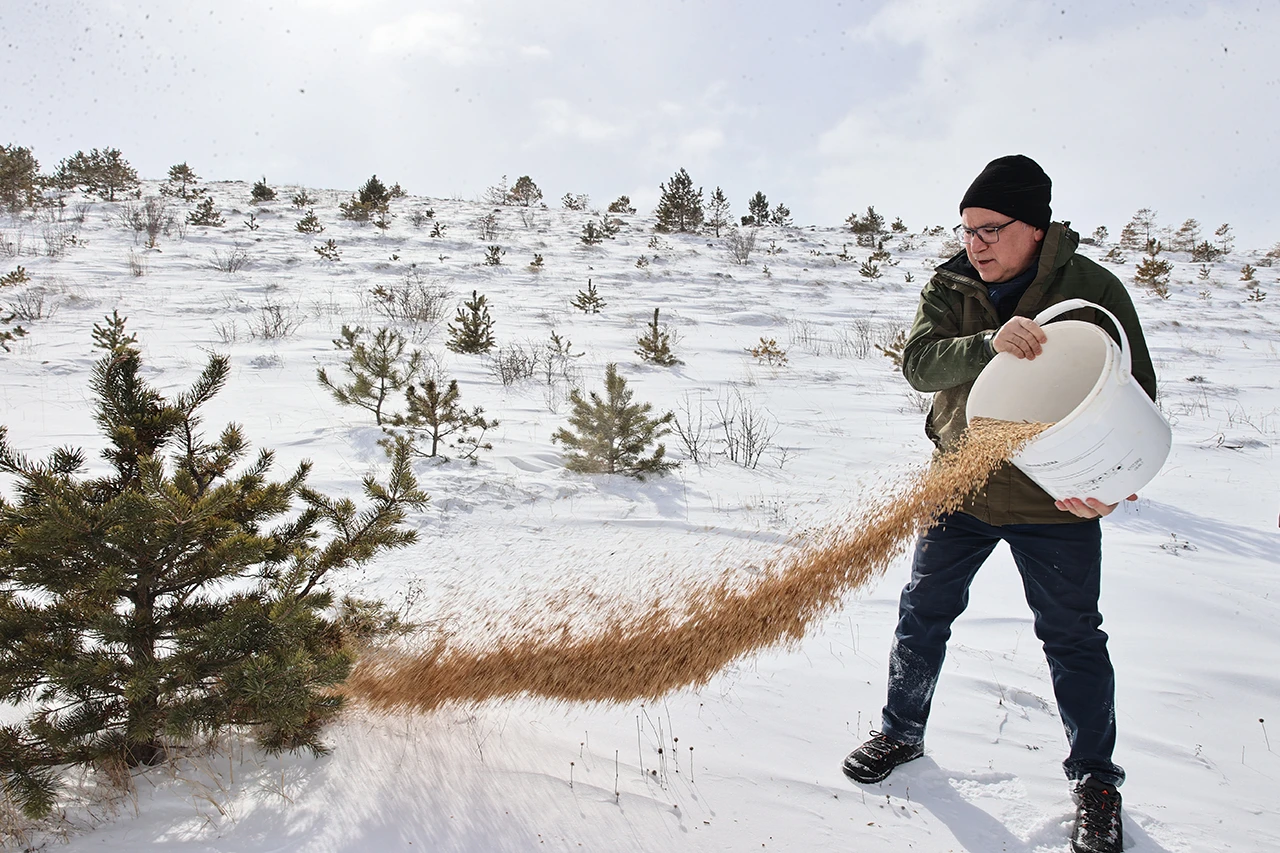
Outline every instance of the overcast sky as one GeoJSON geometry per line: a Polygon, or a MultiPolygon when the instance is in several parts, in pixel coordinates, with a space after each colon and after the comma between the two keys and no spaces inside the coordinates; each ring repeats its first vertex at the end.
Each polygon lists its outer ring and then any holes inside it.
{"type": "Polygon", "coordinates": [[[532,176],[553,205],[566,193],[587,193],[601,207],[623,193],[646,213],[655,205],[659,184],[683,166],[706,191],[723,186],[739,216],[756,189],[791,208],[796,224],[834,225],[869,204],[912,227],[955,224],[958,198],[988,159],[1021,152],[1039,160],[1054,180],[1054,214],[1087,233],[1104,223],[1114,236],[1138,207],[1154,207],[1162,225],[1196,217],[1209,229],[1230,221],[1242,247],[1271,248],[1280,238],[1280,2],[929,0],[816,2],[768,0],[593,0],[222,0],[218,2],[0,2],[3,90],[0,100],[0,143],[30,146],[47,172],[74,151],[117,146],[144,177],[162,178],[170,165],[186,161],[205,180],[266,178],[272,184],[353,190],[373,173],[416,194],[474,199],[502,177],[532,176]]]}

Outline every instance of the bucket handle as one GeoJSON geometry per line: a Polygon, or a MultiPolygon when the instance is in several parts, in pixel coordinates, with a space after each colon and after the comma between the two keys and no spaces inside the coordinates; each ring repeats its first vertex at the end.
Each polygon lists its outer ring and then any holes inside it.
{"type": "Polygon", "coordinates": [[[1117,378],[1120,383],[1128,382],[1131,372],[1131,357],[1127,335],[1115,315],[1104,307],[1081,298],[1073,298],[1053,305],[1037,314],[1033,321],[1038,325],[1042,325],[1059,316],[1070,311],[1082,308],[1093,308],[1103,313],[1111,320],[1121,339],[1121,347],[1123,358],[1117,378]]]}

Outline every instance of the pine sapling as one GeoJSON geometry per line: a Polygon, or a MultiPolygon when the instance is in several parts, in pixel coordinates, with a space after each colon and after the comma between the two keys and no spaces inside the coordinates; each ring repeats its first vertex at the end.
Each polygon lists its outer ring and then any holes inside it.
{"type": "MultiPolygon", "coordinates": [[[[11,329],[4,329],[0,330],[0,348],[7,352],[11,351],[9,345],[17,339],[26,336],[27,332],[23,326],[16,326],[11,329]]],[[[6,325],[15,319],[15,315],[11,314],[4,317],[0,317],[0,322],[6,325]]]]}
{"type": "Polygon", "coordinates": [[[454,352],[470,354],[480,354],[489,352],[495,344],[493,333],[494,322],[489,314],[486,297],[473,290],[472,298],[459,307],[454,322],[448,325],[447,329],[450,336],[446,346],[454,352]]]}
{"type": "Polygon", "coordinates": [[[20,285],[30,282],[31,278],[23,266],[18,265],[15,270],[0,277],[0,287],[20,285]]]}
{"type": "Polygon", "coordinates": [[[659,322],[659,309],[655,308],[652,322],[647,327],[646,334],[637,339],[638,349],[634,351],[644,360],[664,367],[677,365],[683,363],[671,352],[671,332],[660,329],[659,322]]]}
{"type": "Polygon", "coordinates": [[[569,428],[559,428],[551,439],[567,448],[566,468],[581,473],[623,474],[641,479],[650,474],[661,475],[678,465],[665,459],[665,446],[656,441],[669,432],[675,414],[669,412],[659,417],[651,417],[652,405],[632,403],[633,393],[618,373],[616,363],[606,365],[605,398],[592,391],[586,399],[576,388],[569,394],[573,411],[569,419],[569,428]]]}
{"type": "Polygon", "coordinates": [[[786,366],[788,362],[786,351],[779,347],[775,339],[761,337],[758,345],[748,348],[748,352],[759,361],[772,367],[779,367],[786,366]]]}
{"type": "Polygon", "coordinates": [[[217,209],[212,196],[206,196],[203,201],[187,216],[187,223],[193,225],[216,227],[220,227],[225,224],[225,220],[217,209]]]}
{"type": "Polygon", "coordinates": [[[406,352],[407,342],[400,332],[384,327],[377,330],[372,341],[368,343],[362,339],[366,329],[358,326],[354,328],[344,325],[339,339],[333,341],[336,348],[350,354],[341,368],[351,379],[344,383],[332,380],[324,368],[317,369],[317,377],[321,384],[327,387],[340,404],[357,406],[374,414],[376,423],[381,426],[387,418],[384,408],[390,395],[410,385],[424,370],[424,359],[421,350],[406,352]]]}
{"type": "Polygon", "coordinates": [[[604,236],[597,224],[590,221],[584,224],[580,238],[583,243],[587,245],[596,245],[603,242],[604,236]]]}
{"type": "Polygon", "coordinates": [[[586,313],[593,314],[599,313],[607,304],[599,295],[591,279],[589,279],[586,291],[580,290],[572,301],[572,306],[586,313]]]}
{"type": "Polygon", "coordinates": [[[324,226],[320,221],[316,215],[314,209],[309,209],[307,213],[296,223],[295,230],[300,233],[311,234],[318,234],[324,232],[324,226]]]}
{"type": "Polygon", "coordinates": [[[716,237],[721,236],[721,230],[731,222],[730,211],[730,204],[723,190],[717,185],[706,205],[705,216],[705,225],[711,229],[716,237]]]}
{"type": "Polygon", "coordinates": [[[694,232],[702,225],[704,218],[703,199],[702,188],[694,189],[693,182],[685,169],[681,168],[670,180],[660,185],[660,199],[654,214],[657,221],[656,227],[659,232],[694,232]]]}
{"type": "Polygon", "coordinates": [[[461,450],[461,457],[476,462],[478,451],[492,449],[492,444],[483,441],[485,431],[500,425],[498,421],[485,418],[482,408],[477,406],[469,410],[460,405],[460,393],[457,380],[450,380],[442,392],[436,380],[428,379],[422,385],[420,392],[414,384],[406,387],[406,411],[389,418],[392,438],[381,443],[390,452],[396,447],[405,447],[411,454],[425,458],[443,457],[439,450],[447,438],[454,436],[454,445],[461,450]]]}
{"type": "Polygon", "coordinates": [[[178,197],[184,200],[191,200],[205,193],[204,188],[196,187],[200,180],[192,168],[184,162],[170,167],[166,181],[159,188],[160,195],[178,197]]]}
{"type": "Polygon", "coordinates": [[[145,382],[141,354],[115,314],[93,336],[105,355],[92,369],[95,418],[107,441],[105,473],[88,476],[84,451],[64,446],[42,461],[30,460],[9,445],[0,427],[0,471],[17,483],[13,501],[0,500],[0,612],[0,702],[30,704],[26,718],[0,728],[0,779],[10,797],[31,817],[46,815],[56,807],[60,775],[66,766],[133,767],[156,763],[170,751],[234,728],[252,731],[266,751],[326,751],[320,731],[343,707],[335,688],[345,680],[355,658],[339,624],[331,615],[333,597],[326,584],[334,574],[415,540],[415,532],[401,527],[407,510],[425,504],[405,453],[395,457],[387,482],[365,478],[366,508],[347,498],[332,498],[307,487],[308,462],[282,482],[268,479],[274,456],[264,449],[242,467],[250,447],[237,425],[229,424],[212,440],[202,436],[200,409],[223,388],[231,371],[226,356],[212,356],[191,388],[169,399],[145,382]]]}
{"type": "Polygon", "coordinates": [[[333,238],[329,238],[324,244],[312,247],[321,259],[330,262],[337,262],[341,260],[341,251],[333,238]]]}
{"type": "Polygon", "coordinates": [[[277,195],[276,191],[268,185],[264,176],[254,184],[251,190],[251,201],[255,203],[262,203],[276,199],[277,195]]]}

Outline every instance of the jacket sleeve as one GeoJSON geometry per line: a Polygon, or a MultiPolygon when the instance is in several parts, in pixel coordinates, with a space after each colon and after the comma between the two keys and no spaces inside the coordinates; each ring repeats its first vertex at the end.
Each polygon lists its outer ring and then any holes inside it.
{"type": "Polygon", "coordinates": [[[993,356],[985,340],[986,330],[973,334],[962,334],[962,295],[931,281],[923,290],[914,323],[902,352],[902,371],[909,384],[920,392],[936,392],[974,381],[993,356]]]}

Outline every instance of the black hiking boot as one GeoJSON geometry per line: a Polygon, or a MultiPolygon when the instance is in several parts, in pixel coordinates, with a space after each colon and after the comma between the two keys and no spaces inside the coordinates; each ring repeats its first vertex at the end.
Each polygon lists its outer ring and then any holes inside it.
{"type": "Polygon", "coordinates": [[[1103,783],[1090,775],[1076,785],[1073,791],[1073,798],[1077,805],[1077,816],[1072,836],[1071,847],[1073,853],[1122,853],[1121,796],[1114,785],[1103,783]]]}
{"type": "Polygon", "coordinates": [[[862,783],[876,783],[886,778],[895,767],[922,756],[924,751],[922,744],[904,743],[893,739],[879,732],[872,732],[873,737],[849,754],[844,761],[842,767],[844,774],[855,781],[862,783]]]}

